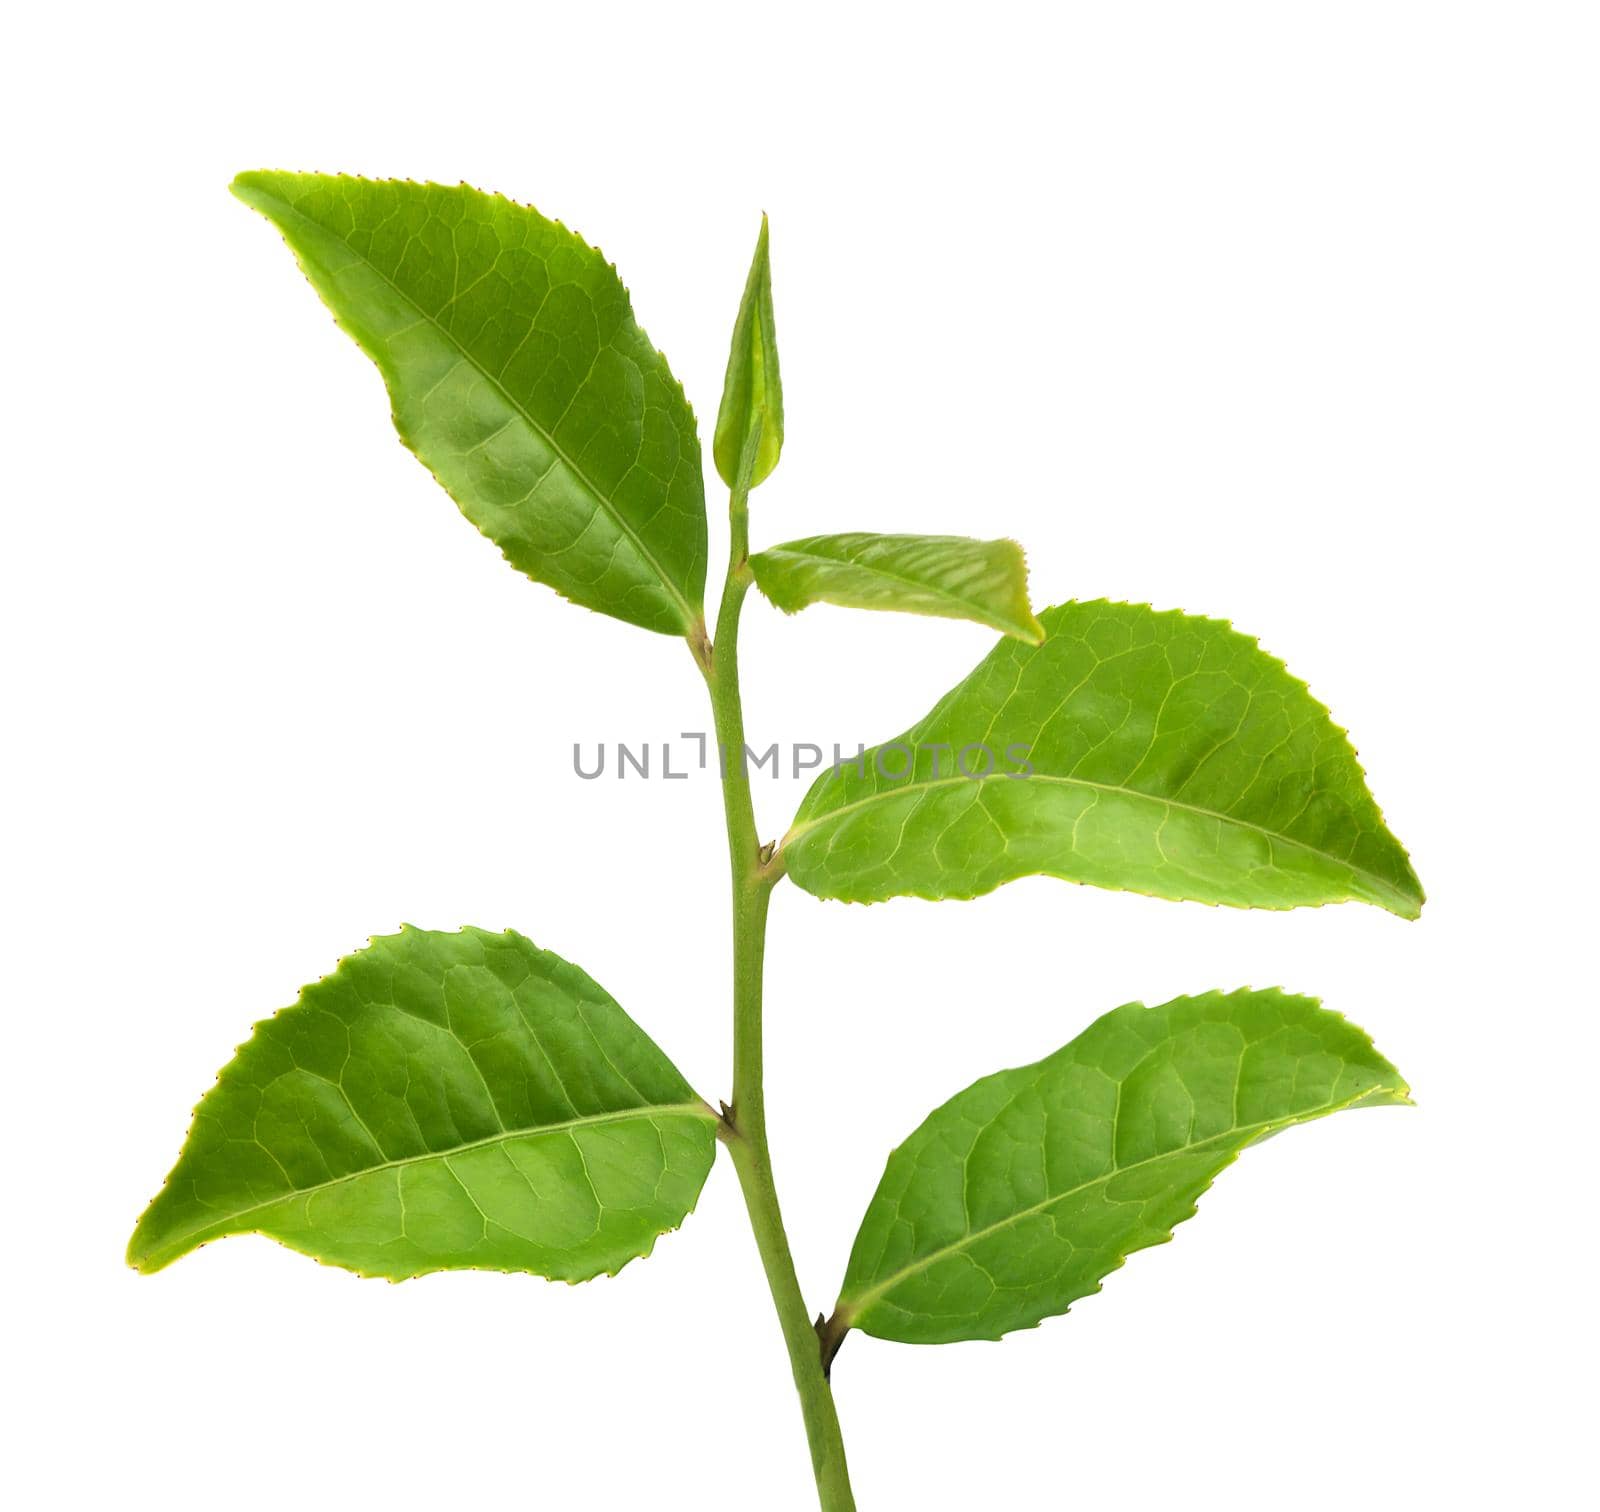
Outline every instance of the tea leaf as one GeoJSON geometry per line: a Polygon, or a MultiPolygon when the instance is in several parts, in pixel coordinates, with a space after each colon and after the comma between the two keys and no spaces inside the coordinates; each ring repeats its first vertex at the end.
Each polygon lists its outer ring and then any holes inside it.
{"type": "Polygon", "coordinates": [[[1037,649],[1006,640],[906,734],[818,777],[781,848],[791,878],[817,896],[867,902],[902,895],[967,898],[1031,873],[1173,899],[1272,909],[1359,899],[1412,919],[1424,895],[1402,847],[1385,826],[1347,738],[1303,685],[1253,641],[1220,621],[1104,601],[1060,605],[1039,615],[1047,637],[1037,649]]]}
{"type": "Polygon", "coordinates": [[[734,329],[713,442],[713,454],[719,475],[729,488],[758,486],[776,467],[783,443],[783,402],[771,288],[767,218],[763,214],[760,232],[734,329]],[[740,461],[747,441],[759,426],[760,435],[748,482],[740,484],[740,461]]]}
{"type": "Polygon", "coordinates": [[[1026,565],[1021,548],[1009,539],[982,541],[963,537],[850,533],[820,536],[790,542],[753,555],[750,561],[758,588],[779,608],[790,614],[819,601],[860,609],[891,610],[975,621],[1036,646],[1045,634],[1028,603],[1026,565]]]}
{"type": "Polygon", "coordinates": [[[527,1272],[574,1282],[618,1270],[691,1212],[714,1158],[715,1117],[653,1043],[586,973],[513,932],[429,932],[408,927],[343,960],[333,974],[304,990],[297,1004],[260,1023],[199,1105],[180,1159],[137,1227],[128,1250],[128,1263],[148,1273],[223,1235],[259,1232],[316,1258],[368,1275],[399,1279],[453,1267],[527,1272]]]}
{"type": "Polygon", "coordinates": [[[376,362],[388,387],[399,436],[514,566],[577,603],[661,633],[686,634],[701,615],[707,549],[700,453],[693,413],[664,359],[635,322],[626,292],[612,267],[579,237],[527,207],[465,187],[253,171],[235,179],[232,192],[276,224],[336,320],[376,362]]]}
{"type": "Polygon", "coordinates": [[[980,1080],[935,1111],[893,1154],[853,1247],[837,1320],[883,1338],[919,1344],[996,1337],[1066,1311],[1072,1302],[1093,1293],[1131,1252],[1169,1240],[1173,1226],[1194,1215],[1196,1200],[1244,1147],[1293,1124],[1351,1107],[1409,1102],[1404,1081],[1359,1029],[1311,1000],[1268,989],[1182,998],[1153,1009],[1135,1003],[1115,1009],[1046,1060],[980,1080]]]}

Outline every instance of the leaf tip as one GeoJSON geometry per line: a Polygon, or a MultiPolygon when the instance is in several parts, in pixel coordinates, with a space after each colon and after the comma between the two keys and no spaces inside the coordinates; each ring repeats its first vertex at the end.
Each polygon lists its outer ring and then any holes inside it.
{"type": "Polygon", "coordinates": [[[148,1209],[146,1215],[139,1220],[125,1250],[124,1261],[129,1268],[142,1275],[154,1274],[170,1264],[173,1256],[161,1256],[158,1252],[158,1246],[147,1230],[148,1209]]]}
{"type": "Polygon", "coordinates": [[[1426,894],[1414,871],[1409,867],[1409,858],[1405,858],[1407,874],[1402,883],[1391,886],[1387,891],[1388,897],[1365,900],[1376,902],[1387,911],[1408,922],[1419,921],[1426,900],[1426,894]]]}
{"type": "Polygon", "coordinates": [[[236,174],[229,184],[229,192],[243,203],[254,209],[261,209],[260,200],[268,192],[268,181],[276,176],[266,170],[245,170],[236,174]]]}

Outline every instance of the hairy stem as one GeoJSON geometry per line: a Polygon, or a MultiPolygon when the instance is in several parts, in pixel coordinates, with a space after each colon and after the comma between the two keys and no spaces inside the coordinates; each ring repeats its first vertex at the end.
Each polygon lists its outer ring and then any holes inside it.
{"type": "Polygon", "coordinates": [[[765,1116],[762,1049],[762,996],[765,931],[771,891],[781,872],[766,863],[757,834],[744,752],[745,739],[737,659],[738,622],[749,583],[746,489],[734,489],[730,512],[732,535],[729,566],[712,648],[691,636],[691,644],[709,684],[719,751],[731,869],[734,934],[734,1042],[733,1103],[727,1114],[725,1137],[736,1169],[786,1345],[806,1427],[822,1512],[855,1512],[842,1436],[816,1333],[799,1286],[783,1222],[771,1164],[765,1116]]]}

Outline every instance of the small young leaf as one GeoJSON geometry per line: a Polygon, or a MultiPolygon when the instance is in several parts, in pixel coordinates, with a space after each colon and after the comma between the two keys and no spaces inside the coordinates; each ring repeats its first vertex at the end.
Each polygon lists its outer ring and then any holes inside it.
{"type": "Polygon", "coordinates": [[[1155,1009],[1132,1003],[1108,1013],[1072,1042],[1041,1062],[981,1079],[935,1111],[892,1155],[853,1247],[835,1324],[910,1344],[993,1338],[1064,1312],[1139,1249],[1167,1241],[1174,1225],[1194,1215],[1196,1200],[1244,1147],[1288,1126],[1350,1107],[1409,1102],[1405,1083],[1360,1030],[1308,998],[1249,990],[1178,999],[1155,1009]]]}
{"type": "Polygon", "coordinates": [[[1103,601],[1060,605],[1039,615],[1047,637],[1037,649],[1006,640],[906,734],[818,777],[781,848],[791,878],[817,896],[867,902],[901,895],[968,898],[1032,873],[1161,897],[1274,909],[1360,899],[1413,919],[1424,895],[1402,847],[1385,826],[1345,734],[1284,665],[1221,621],[1103,601]]]}
{"type": "Polygon", "coordinates": [[[747,439],[759,424],[760,440],[747,488],[760,484],[776,467],[783,442],[783,404],[771,287],[767,217],[763,215],[761,228],[734,329],[713,442],[713,455],[720,477],[730,489],[739,486],[740,461],[747,439]]]}
{"type": "Polygon", "coordinates": [[[153,1272],[207,1241],[230,1234],[261,1232],[313,1257],[368,1275],[401,1279],[451,1267],[523,1271],[572,1282],[616,1271],[691,1212],[714,1158],[715,1117],[656,1046],[586,973],[513,932],[429,932],[408,927],[343,960],[332,975],[305,989],[296,1005],[259,1024],[200,1104],[179,1161],[138,1224],[127,1253],[131,1266],[153,1272]]]}
{"type": "Polygon", "coordinates": [[[470,188],[253,171],[235,179],[232,192],[276,224],[336,320],[374,360],[386,380],[400,437],[516,568],[582,605],[661,633],[686,634],[701,615],[707,551],[701,460],[693,413],[666,363],[634,320],[627,294],[614,269],[579,237],[530,209],[470,188]]]}
{"type": "Polygon", "coordinates": [[[789,614],[820,601],[861,609],[889,610],[976,621],[1034,646],[1044,639],[1044,631],[1029,607],[1025,561],[1020,547],[1009,539],[982,541],[964,537],[846,533],[796,540],[753,555],[750,561],[758,588],[778,607],[789,614]]]}

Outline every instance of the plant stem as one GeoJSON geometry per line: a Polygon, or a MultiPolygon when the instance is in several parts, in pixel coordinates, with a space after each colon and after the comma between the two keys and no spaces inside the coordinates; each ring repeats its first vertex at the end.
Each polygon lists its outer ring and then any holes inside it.
{"type": "Polygon", "coordinates": [[[855,1512],[842,1436],[816,1333],[799,1286],[783,1222],[771,1164],[765,1116],[762,1047],[762,1000],[765,932],[771,891],[782,872],[767,864],[757,833],[745,756],[745,740],[737,656],[738,623],[743,600],[752,580],[748,562],[747,489],[735,488],[730,505],[731,537],[729,568],[717,620],[714,647],[705,647],[703,635],[690,640],[710,689],[720,760],[731,870],[734,935],[734,1015],[733,1102],[726,1114],[724,1136],[735,1166],[787,1349],[801,1403],[822,1512],[855,1512]]]}

